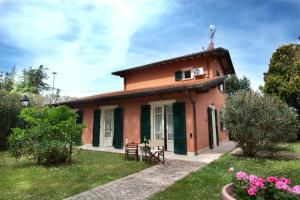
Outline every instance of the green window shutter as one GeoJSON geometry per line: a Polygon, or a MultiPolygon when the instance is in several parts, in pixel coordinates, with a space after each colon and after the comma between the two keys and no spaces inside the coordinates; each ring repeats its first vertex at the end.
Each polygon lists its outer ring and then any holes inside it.
{"type": "Polygon", "coordinates": [[[215,111],[215,115],[216,129],[216,133],[217,139],[216,137],[217,143],[218,146],[219,144],[219,135],[218,120],[218,112],[216,108],[215,111]]]}
{"type": "Polygon", "coordinates": [[[182,71],[176,71],[175,74],[175,81],[178,81],[183,79],[183,76],[182,71]]]}
{"type": "Polygon", "coordinates": [[[93,129],[93,146],[95,147],[99,147],[100,133],[100,120],[101,110],[97,109],[98,110],[94,110],[94,114],[93,129]]]}
{"type": "Polygon", "coordinates": [[[140,124],[140,140],[141,144],[143,142],[145,137],[148,139],[152,138],[151,137],[150,132],[151,132],[151,128],[150,111],[150,105],[142,105],[141,107],[140,124]]]}
{"type": "Polygon", "coordinates": [[[76,123],[77,124],[82,124],[83,120],[83,111],[77,111],[76,114],[77,112],[76,123]]]}
{"type": "Polygon", "coordinates": [[[179,154],[183,154],[181,155],[187,154],[187,149],[186,132],[186,128],[185,107],[185,103],[183,102],[173,103],[173,111],[174,139],[174,153],[179,154]]]}
{"type": "Polygon", "coordinates": [[[209,106],[207,110],[208,112],[208,120],[209,136],[209,144],[211,150],[213,147],[213,131],[212,116],[212,108],[210,107],[209,106]]]}
{"type": "Polygon", "coordinates": [[[123,108],[116,108],[114,111],[114,131],[113,146],[117,149],[122,149],[123,147],[123,108]]]}

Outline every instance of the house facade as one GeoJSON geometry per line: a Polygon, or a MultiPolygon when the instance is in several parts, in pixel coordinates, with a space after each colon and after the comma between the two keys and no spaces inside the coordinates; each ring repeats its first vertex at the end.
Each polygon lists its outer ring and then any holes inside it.
{"type": "Polygon", "coordinates": [[[120,149],[122,148],[126,137],[129,142],[142,143],[145,139],[156,140],[163,140],[165,145],[165,150],[179,154],[188,154],[192,155],[206,148],[213,148],[219,145],[219,143],[228,139],[227,135],[223,130],[219,118],[225,95],[224,90],[224,76],[230,74],[235,73],[228,49],[217,48],[215,49],[196,53],[153,63],[124,70],[114,72],[111,74],[119,76],[124,79],[124,90],[120,91],[85,97],[66,102],[65,104],[77,110],[81,120],[85,125],[82,134],[82,141],[84,145],[92,145],[96,147],[103,147],[108,146],[120,149]]]}

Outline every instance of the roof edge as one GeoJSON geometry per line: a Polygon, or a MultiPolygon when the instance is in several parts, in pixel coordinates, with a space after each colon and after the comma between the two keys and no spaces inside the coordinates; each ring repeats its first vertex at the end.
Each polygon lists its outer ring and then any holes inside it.
{"type": "Polygon", "coordinates": [[[176,57],[163,60],[147,64],[134,67],[122,70],[112,72],[111,74],[113,75],[120,76],[122,77],[125,73],[137,70],[149,68],[156,66],[154,65],[159,65],[165,63],[187,58],[195,56],[199,56],[207,54],[211,54],[217,52],[222,52],[226,54],[227,56],[227,60],[234,74],[235,72],[230,55],[229,50],[226,49],[222,47],[219,47],[212,50],[208,50],[194,53],[185,55],[183,56],[176,57]]]}

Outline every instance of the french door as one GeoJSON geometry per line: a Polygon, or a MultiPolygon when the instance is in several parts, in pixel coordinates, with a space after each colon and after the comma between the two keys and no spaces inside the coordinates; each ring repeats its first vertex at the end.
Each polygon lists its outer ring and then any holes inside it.
{"type": "Polygon", "coordinates": [[[104,146],[112,146],[113,140],[113,110],[104,110],[104,146]]]}
{"type": "Polygon", "coordinates": [[[163,140],[165,145],[165,149],[168,151],[174,151],[174,140],[173,121],[173,112],[172,105],[163,105],[161,106],[155,106],[153,110],[154,131],[153,138],[155,140],[163,140]]]}

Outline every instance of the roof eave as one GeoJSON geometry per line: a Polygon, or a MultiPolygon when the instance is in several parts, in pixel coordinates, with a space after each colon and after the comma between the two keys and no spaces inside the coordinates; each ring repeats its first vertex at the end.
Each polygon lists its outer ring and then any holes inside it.
{"type": "Polygon", "coordinates": [[[103,102],[115,100],[121,100],[140,97],[147,96],[159,95],[163,94],[174,93],[182,92],[188,90],[194,90],[198,92],[204,92],[215,86],[224,82],[224,77],[222,76],[204,83],[192,85],[186,85],[178,87],[165,88],[157,90],[141,91],[141,92],[125,94],[118,95],[105,97],[101,97],[92,99],[84,99],[80,100],[80,99],[72,101],[59,103],[62,104],[72,106],[72,105],[85,104],[90,103],[103,102]]]}

